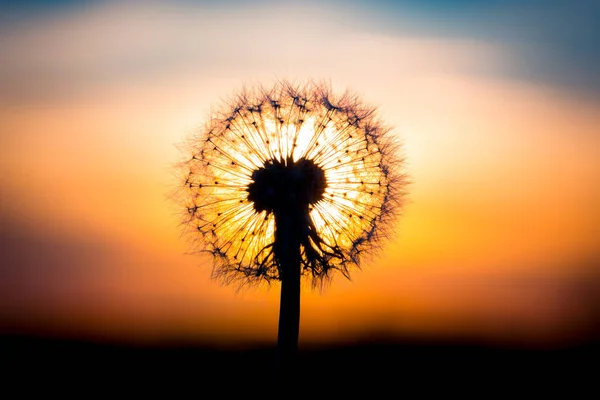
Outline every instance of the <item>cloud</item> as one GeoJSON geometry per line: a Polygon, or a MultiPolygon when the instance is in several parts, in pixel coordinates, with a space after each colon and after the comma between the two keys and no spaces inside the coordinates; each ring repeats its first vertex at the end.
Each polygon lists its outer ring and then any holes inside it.
{"type": "Polygon", "coordinates": [[[372,30],[383,31],[393,34],[409,34],[460,39],[478,40],[503,48],[513,56],[508,64],[499,65],[494,72],[503,76],[553,86],[558,86],[596,96],[600,95],[600,54],[597,50],[600,46],[600,25],[597,21],[600,10],[600,3],[593,0],[574,2],[568,0],[482,1],[465,0],[448,2],[435,0],[423,1],[406,0],[395,2],[381,0],[366,4],[361,1],[353,2],[376,16],[365,22],[372,30]]]}
{"type": "Polygon", "coordinates": [[[0,38],[0,58],[3,68],[0,78],[0,101],[9,102],[59,98],[110,85],[142,85],[166,75],[184,74],[249,77],[268,74],[275,76],[288,73],[299,74],[323,73],[328,76],[342,74],[358,65],[367,65],[375,74],[378,68],[395,66],[399,73],[434,68],[450,70],[461,69],[468,71],[489,69],[502,60],[497,56],[489,63],[484,59],[492,53],[485,45],[468,40],[460,41],[387,35],[368,31],[356,8],[336,9],[333,2],[320,5],[249,3],[219,6],[190,2],[169,3],[109,2],[39,16],[34,24],[25,20],[2,31],[0,38]]]}
{"type": "MultiPolygon", "coordinates": [[[[484,43],[501,55],[492,63],[480,64],[472,61],[467,73],[492,75],[564,88],[596,96],[600,91],[600,26],[595,20],[600,11],[600,3],[594,1],[570,2],[565,0],[535,1],[496,1],[478,2],[467,0],[455,2],[427,1],[373,1],[275,2],[271,1],[249,2],[240,0],[223,2],[203,1],[183,1],[164,3],[153,1],[91,2],[81,6],[69,1],[45,2],[27,2],[22,6],[8,7],[0,30],[0,61],[3,67],[0,77],[0,92],[14,101],[19,98],[47,98],[89,90],[91,85],[105,85],[117,82],[144,84],[148,79],[169,72],[194,71],[198,74],[231,74],[245,71],[257,76],[257,70],[288,71],[306,58],[315,63],[334,63],[352,59],[351,53],[341,54],[338,49],[363,38],[376,42],[379,38],[434,40],[442,42],[484,43]]],[[[357,53],[365,49],[360,47],[346,50],[357,53]]]]}

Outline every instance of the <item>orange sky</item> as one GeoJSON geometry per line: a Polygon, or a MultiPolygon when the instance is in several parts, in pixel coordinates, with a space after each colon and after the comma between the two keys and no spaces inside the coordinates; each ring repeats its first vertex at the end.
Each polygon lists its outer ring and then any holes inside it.
{"type": "MultiPolygon", "coordinates": [[[[49,61],[23,73],[22,96],[0,96],[2,265],[0,287],[0,329],[7,332],[37,332],[136,341],[177,339],[218,341],[276,340],[279,287],[236,289],[211,281],[209,260],[189,254],[168,195],[176,181],[171,166],[178,158],[176,144],[203,122],[211,106],[247,82],[284,77],[299,80],[311,77],[330,79],[334,88],[350,87],[379,108],[382,116],[402,139],[412,185],[394,241],[349,282],[339,275],[324,292],[303,290],[300,341],[346,340],[365,334],[382,333],[546,345],[566,342],[588,336],[591,324],[598,321],[600,165],[598,160],[600,103],[560,88],[494,75],[472,73],[472,69],[512,62],[507,49],[476,41],[427,37],[396,37],[351,29],[338,21],[314,18],[314,31],[332,34],[305,38],[282,36],[268,39],[278,55],[230,48],[249,29],[238,14],[224,18],[228,34],[200,42],[196,53],[179,62],[173,53],[171,63],[160,62],[147,74],[132,76],[125,69],[97,80],[91,67],[127,49],[149,47],[157,29],[165,42],[217,28],[190,24],[185,12],[137,19],[133,27],[121,22],[137,8],[108,5],[93,11],[74,13],[13,34],[9,39],[9,53],[27,52],[23,62],[49,61]],[[39,78],[40,71],[56,72],[63,68],[74,71],[73,77],[39,78]],[[107,20],[114,21],[114,30],[104,27],[107,20]],[[53,60],[49,47],[62,57],[53,60]]],[[[251,30],[260,37],[264,30],[297,24],[293,12],[258,13],[268,26],[251,30]]],[[[210,22],[212,16],[194,9],[195,16],[210,22]]]]}

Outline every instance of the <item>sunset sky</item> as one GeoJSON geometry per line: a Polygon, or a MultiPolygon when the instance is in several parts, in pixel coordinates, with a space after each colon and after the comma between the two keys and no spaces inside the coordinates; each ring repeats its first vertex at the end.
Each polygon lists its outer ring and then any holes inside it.
{"type": "Polygon", "coordinates": [[[141,343],[185,340],[221,344],[276,341],[280,286],[236,288],[211,280],[211,259],[194,254],[179,225],[178,209],[168,196],[177,182],[173,165],[179,158],[178,145],[203,125],[212,107],[248,83],[271,83],[278,79],[329,81],[336,92],[351,89],[373,106],[401,139],[411,186],[394,236],[381,255],[353,273],[351,282],[338,274],[323,291],[302,288],[300,343],[343,341],[379,335],[529,346],[560,346],[591,339],[600,323],[600,24],[600,3],[592,1],[366,1],[178,1],[153,1],[17,1],[0,4],[0,334],[28,334],[141,343]]]}

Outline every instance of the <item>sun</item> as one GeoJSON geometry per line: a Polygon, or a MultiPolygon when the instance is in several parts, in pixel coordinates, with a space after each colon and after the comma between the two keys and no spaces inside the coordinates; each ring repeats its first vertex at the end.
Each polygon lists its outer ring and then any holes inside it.
{"type": "Polygon", "coordinates": [[[385,234],[399,208],[404,178],[399,171],[403,161],[396,156],[397,144],[389,129],[377,118],[375,110],[348,93],[336,97],[326,85],[312,84],[301,86],[280,82],[270,89],[259,88],[247,89],[239,93],[212,116],[199,134],[190,138],[187,156],[181,164],[182,182],[179,197],[185,206],[183,222],[198,249],[212,254],[215,275],[227,281],[239,279],[246,281],[277,280],[281,279],[279,239],[283,228],[296,232],[303,275],[311,277],[313,284],[329,279],[333,271],[340,271],[348,277],[351,266],[359,266],[364,253],[374,250],[385,234]]]}

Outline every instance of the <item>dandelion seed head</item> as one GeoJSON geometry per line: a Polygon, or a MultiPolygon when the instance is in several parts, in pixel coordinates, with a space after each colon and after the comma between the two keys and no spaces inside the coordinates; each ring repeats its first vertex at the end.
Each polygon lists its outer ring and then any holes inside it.
{"type": "Polygon", "coordinates": [[[182,182],[177,195],[185,210],[182,222],[198,250],[210,253],[214,261],[213,276],[226,282],[255,283],[281,279],[281,265],[276,244],[277,216],[293,214],[298,232],[302,273],[315,286],[329,280],[335,270],[349,278],[352,267],[359,267],[365,256],[378,249],[387,236],[401,207],[401,199],[405,184],[398,143],[391,130],[378,119],[374,108],[364,105],[357,96],[348,92],[336,97],[328,85],[313,83],[295,85],[288,82],[277,82],[272,88],[246,88],[213,112],[203,129],[189,140],[184,161],[180,163],[182,182]]]}

